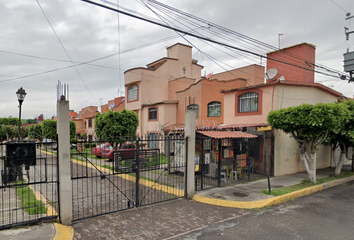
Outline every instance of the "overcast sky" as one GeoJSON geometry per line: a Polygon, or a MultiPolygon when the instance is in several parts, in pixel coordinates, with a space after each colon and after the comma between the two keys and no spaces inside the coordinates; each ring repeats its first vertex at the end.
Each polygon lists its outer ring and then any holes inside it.
{"type": "MultiPolygon", "coordinates": [[[[22,119],[35,118],[42,113],[46,119],[56,115],[56,87],[58,80],[69,85],[70,110],[80,111],[84,106],[105,104],[119,95],[119,90],[124,91],[124,71],[136,67],[144,67],[149,63],[166,56],[166,47],[178,42],[193,45],[193,56],[204,68],[202,74],[216,73],[250,64],[261,64],[260,58],[244,53],[232,52],[215,44],[209,44],[192,37],[182,37],[172,30],[167,29],[120,14],[77,0],[0,0],[0,117],[18,116],[18,102],[15,92],[22,86],[28,93],[22,107],[22,119]]],[[[316,45],[316,63],[343,72],[343,54],[348,49],[354,52],[354,33],[346,42],[344,26],[354,32],[354,20],[345,20],[347,11],[354,13],[354,0],[299,0],[295,1],[273,0],[221,0],[217,1],[205,0],[161,0],[163,3],[216,24],[275,47],[286,47],[303,42],[307,42],[316,45]]],[[[172,24],[187,31],[193,29],[195,34],[200,35],[263,55],[269,51],[269,47],[261,47],[259,43],[251,45],[241,38],[231,42],[221,37],[220,30],[205,23],[190,25],[182,24],[181,20],[170,13],[169,18],[164,19],[164,24],[172,24]]],[[[317,74],[315,80],[351,97],[354,93],[354,84],[329,76],[317,74]]],[[[137,12],[161,21],[164,16],[156,14],[158,10],[150,6],[154,13],[139,0],[119,0],[120,9],[137,12]]],[[[106,1],[94,1],[112,7],[116,7],[106,1]]]]}

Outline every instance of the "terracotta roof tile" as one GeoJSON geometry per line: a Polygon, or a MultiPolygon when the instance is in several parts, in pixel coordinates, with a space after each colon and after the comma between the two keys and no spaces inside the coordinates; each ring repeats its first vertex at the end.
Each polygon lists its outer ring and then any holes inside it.
{"type": "Polygon", "coordinates": [[[217,139],[237,138],[257,138],[257,136],[255,135],[243,132],[238,132],[220,131],[197,131],[197,132],[209,137],[217,139]]]}

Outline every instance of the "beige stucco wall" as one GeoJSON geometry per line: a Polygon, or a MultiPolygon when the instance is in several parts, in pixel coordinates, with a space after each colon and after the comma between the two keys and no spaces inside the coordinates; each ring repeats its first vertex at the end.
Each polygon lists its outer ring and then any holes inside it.
{"type": "MultiPolygon", "coordinates": [[[[294,139],[290,137],[290,135],[283,132],[279,130],[274,130],[275,134],[274,162],[274,175],[278,176],[306,171],[300,159],[299,145],[294,139]]],[[[330,166],[331,160],[331,151],[330,147],[328,147],[321,145],[317,151],[317,169],[325,168],[330,166]]],[[[308,148],[308,154],[310,154],[309,147],[308,148]]]]}
{"type": "Polygon", "coordinates": [[[297,106],[303,103],[315,104],[320,103],[325,103],[336,102],[338,98],[333,95],[314,87],[300,86],[278,84],[276,87],[275,97],[276,99],[276,109],[286,108],[292,106],[297,106]]]}
{"type": "MultiPolygon", "coordinates": [[[[300,105],[304,103],[314,104],[321,103],[328,103],[337,101],[337,97],[332,95],[317,88],[301,86],[295,86],[279,84],[276,89],[276,108],[279,109],[300,105]]],[[[275,140],[274,169],[275,176],[288,174],[305,171],[299,155],[299,147],[296,141],[287,134],[282,133],[281,131],[277,131],[275,140]]],[[[317,151],[317,168],[319,169],[329,167],[331,162],[331,148],[321,145],[317,151]]]]}
{"type": "MultiPolygon", "coordinates": [[[[297,106],[306,103],[312,104],[336,102],[338,97],[315,87],[289,85],[278,83],[280,84],[259,88],[262,92],[262,114],[258,115],[241,116],[237,116],[235,102],[236,101],[235,97],[237,92],[224,93],[224,103],[225,105],[224,120],[226,124],[262,124],[267,123],[267,117],[270,111],[293,106],[297,106]]],[[[285,134],[281,131],[275,131],[274,164],[274,175],[278,176],[305,171],[302,162],[300,161],[299,148],[297,142],[287,134],[285,134]]],[[[329,147],[320,146],[317,152],[317,169],[330,167],[331,152],[329,147]]]]}
{"type": "Polygon", "coordinates": [[[147,135],[149,133],[163,133],[162,128],[168,126],[176,124],[176,113],[177,103],[161,103],[163,104],[158,104],[149,106],[145,106],[142,108],[140,117],[141,119],[140,127],[140,131],[139,132],[141,136],[147,135]],[[157,114],[158,114],[157,120],[148,121],[149,108],[154,107],[155,106],[158,110],[157,114]]]}
{"type": "Polygon", "coordinates": [[[251,65],[227,71],[221,73],[213,74],[210,79],[215,79],[224,80],[226,81],[238,78],[243,78],[247,80],[247,84],[248,86],[253,85],[263,84],[265,82],[264,79],[264,67],[259,65],[255,64],[251,65]]]}
{"type": "Polygon", "coordinates": [[[225,107],[224,116],[224,123],[227,124],[263,124],[267,122],[267,116],[270,111],[276,109],[271,105],[275,106],[276,99],[273,94],[273,86],[269,86],[261,88],[262,92],[262,114],[256,115],[252,115],[238,116],[236,112],[236,96],[237,92],[230,92],[224,94],[224,103],[225,107]]]}
{"type": "Polygon", "coordinates": [[[133,110],[137,112],[139,117],[139,128],[138,133],[139,135],[158,130],[162,126],[173,125],[169,123],[176,123],[176,104],[172,105],[168,104],[160,104],[163,102],[177,99],[174,92],[186,89],[197,80],[201,78],[201,70],[203,67],[197,64],[192,58],[192,47],[182,44],[175,44],[167,49],[167,58],[163,58],[147,65],[150,68],[137,68],[131,69],[125,72],[125,78],[126,96],[125,108],[129,110],[133,110]],[[142,108],[143,105],[150,105],[155,103],[158,108],[158,121],[148,121],[148,108],[146,107],[142,108]],[[134,84],[138,86],[138,100],[134,101],[130,101],[128,98],[128,88],[134,84]]]}
{"type": "Polygon", "coordinates": [[[185,78],[180,78],[182,79],[178,79],[170,81],[169,82],[169,100],[176,100],[176,92],[181,91],[187,89],[190,85],[195,83],[195,79],[185,78]]]}

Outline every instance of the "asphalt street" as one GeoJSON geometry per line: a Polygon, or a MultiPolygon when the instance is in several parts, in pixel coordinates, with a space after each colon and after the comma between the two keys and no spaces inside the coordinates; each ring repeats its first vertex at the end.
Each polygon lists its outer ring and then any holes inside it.
{"type": "Polygon", "coordinates": [[[121,212],[79,221],[74,224],[75,235],[73,239],[208,239],[251,239],[324,239],[353,239],[354,231],[352,224],[354,220],[354,181],[311,195],[273,207],[257,210],[246,210],[213,206],[182,199],[149,206],[141,209],[121,212]]]}
{"type": "Polygon", "coordinates": [[[225,240],[233,239],[262,240],[270,239],[274,240],[293,239],[319,239],[324,240],[329,239],[344,240],[353,239],[354,233],[353,222],[354,224],[354,181],[346,184],[341,185],[279,205],[269,208],[254,211],[240,218],[227,220],[223,222],[212,224],[205,228],[178,237],[173,239],[195,239],[212,240],[216,239],[225,240]]]}

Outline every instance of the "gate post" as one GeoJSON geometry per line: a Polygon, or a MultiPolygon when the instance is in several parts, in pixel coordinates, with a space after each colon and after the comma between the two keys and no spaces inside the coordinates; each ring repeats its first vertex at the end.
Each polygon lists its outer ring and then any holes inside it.
{"type": "Polygon", "coordinates": [[[195,123],[196,115],[194,110],[188,109],[187,109],[185,117],[185,136],[188,140],[187,143],[188,144],[187,149],[188,149],[187,156],[186,169],[185,173],[186,189],[186,194],[187,192],[186,198],[191,199],[194,197],[195,191],[195,136],[196,138],[195,123]]]}
{"type": "Polygon", "coordinates": [[[72,193],[71,170],[70,145],[69,108],[69,101],[66,101],[65,98],[57,101],[57,123],[58,145],[58,153],[59,169],[58,173],[59,185],[59,214],[62,225],[72,225],[72,193]]]}

